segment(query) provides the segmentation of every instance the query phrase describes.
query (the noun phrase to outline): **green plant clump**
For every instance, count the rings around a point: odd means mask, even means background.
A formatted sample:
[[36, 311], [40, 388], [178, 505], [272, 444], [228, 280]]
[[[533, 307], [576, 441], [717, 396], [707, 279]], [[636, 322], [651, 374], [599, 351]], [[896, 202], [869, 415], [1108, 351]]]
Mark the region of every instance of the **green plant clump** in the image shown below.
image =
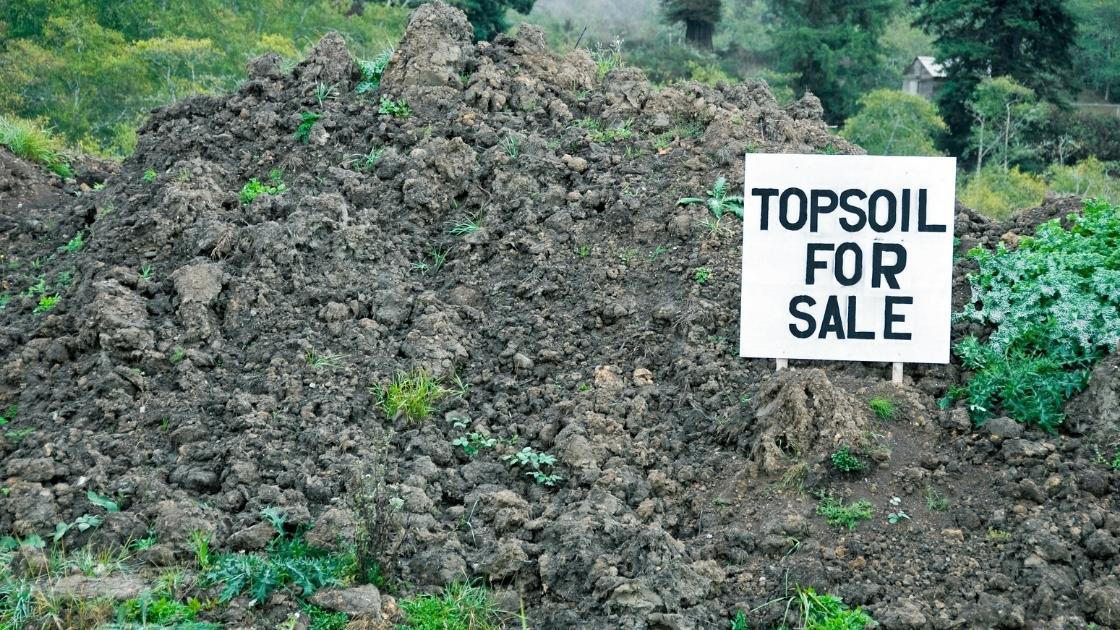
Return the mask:
[[804, 630], [862, 630], [868, 625], [875, 621], [859, 607], [852, 609], [839, 598], [829, 594], [818, 594], [810, 587], [798, 589], [796, 597], [800, 608], [801, 626]]
[[401, 600], [400, 605], [408, 620], [407, 628], [418, 630], [496, 630], [502, 626], [498, 609], [485, 587], [467, 582], [457, 582], [447, 586], [441, 596], [422, 594], [413, 599]]
[[721, 219], [725, 213], [730, 212], [742, 220], [743, 214], [743, 197], [734, 195], [728, 195], [728, 183], [725, 177], [718, 177], [713, 186], [706, 194], [706, 198], [696, 197], [686, 197], [678, 200], [677, 205], [684, 206], [696, 204], [704, 204], [717, 221]]
[[37, 122], [4, 115], [0, 115], [0, 145], [5, 146], [16, 155], [29, 161], [43, 165], [49, 170], [62, 177], [71, 177], [73, 172], [62, 151], [61, 144], [50, 131]]
[[315, 124], [323, 115], [315, 112], [301, 112], [301, 121], [296, 130], [295, 135], [296, 139], [303, 144], [307, 144], [310, 139], [310, 134]]
[[396, 101], [386, 96], [381, 96], [379, 103], [378, 113], [381, 115], [388, 115], [397, 118], [408, 118], [412, 113], [410, 106], [404, 100]]
[[456, 393], [442, 385], [439, 381], [422, 370], [417, 369], [409, 372], [399, 372], [388, 385], [375, 384], [371, 390], [377, 405], [391, 421], [400, 415], [413, 422], [422, 422], [431, 416], [441, 401]]
[[537, 484], [550, 487], [554, 486], [561, 481], [562, 477], [550, 472], [556, 461], [555, 456], [539, 452], [528, 446], [516, 452], [503, 458], [510, 466], [526, 469], [525, 475], [532, 477]]
[[1068, 230], [1056, 219], [1040, 225], [1034, 237], [1023, 238], [1015, 251], [1000, 245], [994, 252], [976, 247], [970, 253], [980, 269], [970, 276], [973, 297], [960, 316], [996, 328], [985, 341], [969, 336], [954, 349], [971, 375], [963, 386], [951, 389], [942, 401], [943, 407], [958, 399], [966, 399], [973, 422], [980, 425], [1001, 412], [1021, 422], [1053, 432], [1063, 422], [1062, 403], [1086, 386], [1092, 366], [1120, 341], [1120, 207], [1090, 199], [1081, 215], [1070, 215]]
[[288, 189], [281, 178], [281, 174], [279, 170], [272, 170], [269, 176], [269, 183], [265, 184], [261, 182], [256, 178], [252, 178], [244, 185], [239, 194], [240, 202], [244, 205], [249, 205], [258, 197], [262, 194], [277, 195], [282, 193]]
[[878, 418], [885, 420], [889, 420], [893, 418], [897, 410], [894, 404], [891, 400], [884, 397], [873, 397], [868, 403], [871, 410]]
[[859, 458], [851, 453], [846, 446], [835, 451], [831, 455], [831, 461], [834, 468], [839, 471], [846, 473], [860, 471], [866, 468], [866, 464]]
[[362, 81], [355, 86], [355, 93], [360, 94], [376, 90], [380, 87], [381, 82], [381, 78], [394, 52], [394, 48], [387, 48], [380, 53], [377, 57], [372, 60], [358, 60], [357, 64], [362, 75]]
[[842, 500], [826, 495], [821, 500], [817, 508], [817, 514], [824, 517], [829, 524], [836, 526], [845, 527], [850, 530], [855, 529], [859, 522], [871, 519], [874, 513], [872, 504], [865, 500], [860, 500], [845, 506]]
[[150, 168], [146, 169], [142, 176], [142, 180], [146, 183], [150, 183], [154, 182], [157, 178], [157, 174], [155, 170]]

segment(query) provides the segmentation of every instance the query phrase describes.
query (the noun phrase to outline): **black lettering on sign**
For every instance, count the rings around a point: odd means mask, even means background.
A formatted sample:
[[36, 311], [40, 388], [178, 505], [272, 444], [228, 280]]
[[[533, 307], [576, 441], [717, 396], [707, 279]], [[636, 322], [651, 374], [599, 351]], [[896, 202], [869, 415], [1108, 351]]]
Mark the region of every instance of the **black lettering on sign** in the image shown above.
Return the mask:
[[[900, 288], [897, 277], [905, 268], [907, 261], [907, 251], [901, 244], [893, 243], [883, 243], [875, 242], [873, 246], [872, 275], [872, 288], [880, 288], [882, 279], [885, 278], [888, 286], [896, 290]], [[890, 252], [894, 254], [894, 263], [889, 265], [884, 264], [883, 259], [884, 252]]]
[[900, 296], [887, 296], [885, 301], [884, 324], [884, 339], [899, 340], [910, 340], [913, 336], [908, 332], [894, 332], [893, 327], [895, 323], [900, 323], [905, 321], [905, 315], [894, 313], [894, 305], [913, 304], [913, 298]]
[[847, 324], [848, 338], [853, 339], [874, 339], [876, 335], [872, 331], [858, 331], [856, 323], [856, 296], [849, 296], [847, 303]]
[[818, 231], [819, 218], [821, 214], [825, 214], [833, 212], [837, 207], [838, 199], [836, 194], [830, 190], [823, 190], [813, 189], [810, 194], [811, 206], [810, 231], [814, 233]]
[[918, 232], [947, 232], [947, 226], [940, 224], [927, 224], [926, 220], [927, 212], [927, 192], [924, 188], [918, 190]]
[[816, 324], [815, 320], [811, 314], [798, 310], [798, 306], [805, 305], [810, 307], [816, 304], [816, 301], [811, 297], [807, 295], [799, 295], [792, 299], [789, 306], [789, 311], [791, 315], [800, 320], [804, 321], [807, 325], [804, 330], [799, 329], [795, 324], [790, 324], [789, 327], [791, 334], [800, 339], [805, 339], [812, 336], [816, 328]]
[[[868, 199], [868, 222], [870, 226], [874, 231], [882, 233], [888, 232], [893, 228], [896, 221], [896, 199], [891, 191], [879, 189], [873, 192]], [[886, 211], [886, 221], [880, 223], [876, 220], [879, 213], [877, 211], [883, 204], [877, 202], [881, 199], [885, 199]]]
[[[858, 283], [862, 275], [862, 251], [856, 243], [852, 242], [845, 242], [840, 245], [836, 251], [835, 269], [834, 270], [837, 281], [843, 286], [852, 286]], [[853, 252], [855, 256], [852, 275], [847, 277], [844, 272], [845, 263], [844, 254], [847, 252]]]
[[827, 300], [824, 314], [819, 333], [817, 338], [825, 339], [830, 332], [835, 332], [837, 340], [844, 340], [845, 336], [837, 295], [830, 295]]
[[850, 198], [856, 198], [862, 201], [868, 197], [863, 191], [856, 189], [849, 189], [842, 192], [840, 196], [840, 205], [843, 210], [856, 216], [858, 220], [854, 223], [849, 221], [847, 217], [841, 217], [840, 224], [843, 229], [849, 232], [858, 232], [863, 228], [866, 222], [866, 218], [864, 210], [860, 207], [852, 205], [849, 201]]
[[[780, 202], [779, 219], [783, 227], [792, 231], [800, 230], [806, 223], [808, 212], [808, 200], [803, 190], [795, 188], [789, 188], [782, 192], [779, 199]], [[796, 221], [791, 221], [787, 218], [790, 205], [789, 200], [791, 196], [796, 196], [798, 200], [798, 212]]]
[[817, 251], [833, 251], [835, 247], [832, 243], [810, 243], [807, 247], [807, 260], [805, 281], [807, 285], [811, 285], [815, 284], [815, 276], [814, 271], [817, 269], [823, 269], [827, 268], [827, 262], [817, 260], [815, 255]]
[[752, 196], [757, 196], [761, 197], [761, 207], [760, 230], [764, 231], [768, 229], [769, 210], [769, 199], [779, 194], [778, 189], [772, 188], [753, 188], [751, 192]]

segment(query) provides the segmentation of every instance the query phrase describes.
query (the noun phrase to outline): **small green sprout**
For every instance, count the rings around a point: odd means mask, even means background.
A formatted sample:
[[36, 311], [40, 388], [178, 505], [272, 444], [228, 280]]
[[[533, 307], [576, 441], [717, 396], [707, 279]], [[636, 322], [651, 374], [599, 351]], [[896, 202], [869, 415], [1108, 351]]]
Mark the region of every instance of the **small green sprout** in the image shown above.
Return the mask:
[[696, 197], [686, 197], [678, 200], [677, 205], [686, 206], [697, 204], [704, 204], [717, 221], [721, 219], [725, 213], [729, 212], [741, 219], [743, 218], [743, 200], [742, 196], [728, 195], [728, 184], [727, 179], [721, 176], [715, 182], [713, 186], [706, 194], [706, 198]]
[[302, 112], [300, 115], [301, 121], [296, 130], [295, 135], [296, 139], [303, 144], [307, 144], [310, 139], [310, 134], [315, 124], [323, 115], [315, 112]]
[[380, 99], [378, 111], [379, 115], [388, 115], [395, 118], [408, 118], [412, 113], [410, 106], [404, 101], [395, 101], [388, 97], [383, 95]]
[[703, 266], [694, 270], [693, 279], [695, 283], [702, 286], [707, 284], [711, 277], [712, 271], [709, 267]]
[[33, 314], [42, 314], [50, 311], [56, 307], [62, 299], [58, 293], [51, 295], [44, 295], [39, 298], [37, 306], [33, 310]]
[[831, 461], [834, 468], [839, 471], [847, 473], [859, 471], [866, 468], [866, 464], [860, 459], [851, 453], [847, 447], [843, 447], [831, 453]]
[[150, 168], [145, 170], [142, 177], [142, 181], [147, 183], [151, 183], [155, 181], [157, 177], [156, 171]]
[[873, 397], [868, 403], [870, 408], [878, 418], [885, 420], [889, 420], [893, 418], [896, 412], [896, 407], [892, 401], [884, 397]]

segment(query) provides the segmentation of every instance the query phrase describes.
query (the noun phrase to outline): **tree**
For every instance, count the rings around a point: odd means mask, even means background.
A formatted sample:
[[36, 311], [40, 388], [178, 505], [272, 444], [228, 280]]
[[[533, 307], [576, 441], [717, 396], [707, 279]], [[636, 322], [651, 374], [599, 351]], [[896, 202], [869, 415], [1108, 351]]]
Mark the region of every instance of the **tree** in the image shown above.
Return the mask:
[[509, 8], [524, 14], [532, 10], [535, 0], [452, 0], [452, 4], [463, 10], [474, 29], [476, 40], [488, 40], [500, 33], [505, 31], [509, 26], [505, 16]]
[[684, 23], [686, 28], [685, 38], [687, 42], [703, 50], [711, 50], [713, 46], [713, 37], [716, 25], [720, 21], [722, 9], [722, 0], [661, 0], [666, 20], [669, 24]]
[[1070, 53], [1075, 33], [1074, 23], [1062, 0], [922, 0], [917, 23], [933, 35], [937, 57], [944, 67], [947, 76], [937, 96], [942, 115], [950, 128], [953, 152], [958, 154], [966, 142], [973, 119], [967, 105], [977, 84], [986, 76], [1006, 76], [1034, 90], [1040, 98], [1061, 103], [1070, 83], [1071, 69]]
[[1029, 153], [1032, 149], [1020, 142], [1024, 126], [1032, 122], [1045, 108], [1037, 102], [1033, 90], [1016, 82], [1008, 77], [984, 78], [976, 87], [971, 98], [965, 104], [975, 123], [969, 138], [969, 147], [976, 156], [976, 173], [982, 169], [985, 156], [1001, 161], [1003, 170], [1007, 171], [1013, 155]]
[[860, 111], [845, 122], [839, 135], [861, 146], [871, 155], [900, 155], [933, 156], [940, 155], [935, 146], [934, 138], [947, 129], [933, 105], [924, 98], [891, 89], [879, 89], [871, 92], [860, 100]]
[[1074, 53], [1074, 67], [1083, 80], [1085, 86], [1101, 94], [1107, 102], [1120, 91], [1120, 28], [1120, 4], [1114, 0], [1071, 0], [1070, 7], [1078, 25], [1078, 31]]
[[881, 39], [894, 14], [900, 7], [899, 0], [854, 0], [838, 3], [821, 0], [769, 0], [772, 13], [776, 17], [774, 55], [781, 70], [797, 73], [795, 89], [810, 90], [820, 98], [828, 121], [839, 122], [852, 115], [861, 96], [872, 89], [884, 86], [889, 78], [897, 74], [885, 65], [886, 54]]

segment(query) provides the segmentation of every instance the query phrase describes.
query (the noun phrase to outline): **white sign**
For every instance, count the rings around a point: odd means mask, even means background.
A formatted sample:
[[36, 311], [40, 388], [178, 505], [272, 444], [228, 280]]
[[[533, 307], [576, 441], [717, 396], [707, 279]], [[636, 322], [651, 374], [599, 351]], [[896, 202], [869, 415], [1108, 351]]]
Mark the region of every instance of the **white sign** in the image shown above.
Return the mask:
[[951, 303], [955, 168], [955, 158], [761, 154], [747, 154], [745, 170], [740, 356], [760, 358], [948, 363], [950, 356]]

